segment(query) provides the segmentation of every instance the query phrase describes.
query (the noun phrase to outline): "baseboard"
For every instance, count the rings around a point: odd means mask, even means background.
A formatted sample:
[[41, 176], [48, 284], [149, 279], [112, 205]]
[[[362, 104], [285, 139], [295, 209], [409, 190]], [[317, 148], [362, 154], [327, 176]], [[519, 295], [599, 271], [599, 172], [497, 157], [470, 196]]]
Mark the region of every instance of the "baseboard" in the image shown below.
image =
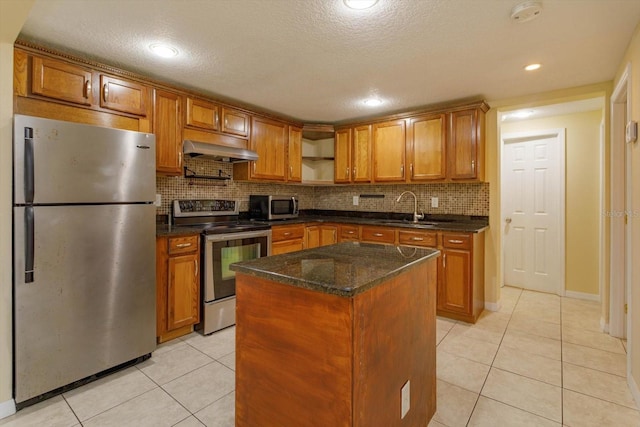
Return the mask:
[[13, 399], [4, 402], [0, 402], [0, 419], [2, 419], [14, 414], [15, 414], [16, 410], [15, 403]]
[[609, 323], [603, 318], [605, 317], [601, 317], [600, 320], [600, 327], [603, 333], [609, 333]]
[[485, 301], [484, 306], [485, 309], [491, 311], [496, 312], [500, 310], [501, 306], [501, 305], [500, 301], [494, 303], [488, 302]]
[[570, 291], [566, 290], [564, 296], [566, 297], [578, 299], [588, 300], [593, 301], [600, 302], [600, 296], [597, 294], [593, 294], [574, 291]]
[[632, 395], [635, 401], [636, 405], [636, 407], [640, 409], [640, 390], [632, 375], [631, 376], [629, 372], [627, 375], [627, 382], [629, 386]]

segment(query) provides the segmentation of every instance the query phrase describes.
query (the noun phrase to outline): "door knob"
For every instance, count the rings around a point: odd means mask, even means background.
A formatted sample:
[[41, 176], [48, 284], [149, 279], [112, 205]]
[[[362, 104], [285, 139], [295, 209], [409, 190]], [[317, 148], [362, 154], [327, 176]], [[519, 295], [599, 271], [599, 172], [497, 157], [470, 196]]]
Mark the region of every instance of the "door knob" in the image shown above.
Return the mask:
[[505, 221], [508, 225], [509, 224], [512, 222], [512, 219], [510, 218], [506, 218]]

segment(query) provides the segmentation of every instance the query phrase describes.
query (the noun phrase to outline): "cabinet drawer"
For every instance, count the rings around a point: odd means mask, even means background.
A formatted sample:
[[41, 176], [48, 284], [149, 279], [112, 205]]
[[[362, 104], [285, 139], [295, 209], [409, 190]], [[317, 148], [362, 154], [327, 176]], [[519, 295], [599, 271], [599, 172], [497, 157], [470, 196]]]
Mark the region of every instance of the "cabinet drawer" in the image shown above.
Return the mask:
[[275, 242], [294, 239], [300, 239], [304, 238], [305, 230], [304, 224], [299, 224], [301, 225], [283, 226], [272, 227], [272, 241]]
[[399, 230], [398, 233], [398, 241], [400, 245], [405, 245], [427, 247], [437, 247], [437, 233], [433, 232], [422, 232]]
[[472, 242], [472, 234], [456, 234], [442, 233], [442, 246], [445, 248], [453, 248], [470, 250]]
[[359, 228], [360, 227], [356, 226], [343, 225], [340, 229], [340, 239], [344, 241], [347, 240], [359, 240], [360, 237]]
[[193, 235], [195, 236], [177, 237], [169, 238], [168, 241], [169, 246], [168, 251], [169, 254], [177, 254], [193, 252], [197, 251], [198, 249], [199, 240], [197, 235]]
[[391, 228], [375, 227], [367, 227], [363, 226], [361, 234], [361, 240], [364, 241], [384, 243], [389, 243], [393, 244], [395, 241], [395, 230]]

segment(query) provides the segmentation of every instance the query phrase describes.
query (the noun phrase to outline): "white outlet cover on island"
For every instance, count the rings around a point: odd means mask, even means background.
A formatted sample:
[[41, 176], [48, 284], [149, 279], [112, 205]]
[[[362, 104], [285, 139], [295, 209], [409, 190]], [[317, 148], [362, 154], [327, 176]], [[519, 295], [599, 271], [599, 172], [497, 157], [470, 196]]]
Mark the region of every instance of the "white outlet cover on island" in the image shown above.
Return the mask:
[[404, 385], [401, 390], [401, 419], [403, 419], [409, 411], [410, 409], [410, 380], [408, 380]]

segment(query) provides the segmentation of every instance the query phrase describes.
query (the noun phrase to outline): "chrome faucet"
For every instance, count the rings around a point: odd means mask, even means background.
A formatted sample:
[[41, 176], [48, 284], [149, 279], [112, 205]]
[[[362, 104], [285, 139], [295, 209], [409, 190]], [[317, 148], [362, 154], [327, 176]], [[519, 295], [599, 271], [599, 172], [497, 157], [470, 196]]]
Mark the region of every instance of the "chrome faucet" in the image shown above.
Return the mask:
[[411, 191], [405, 191], [400, 194], [396, 200], [396, 202], [399, 202], [403, 196], [407, 193], [411, 194], [413, 196], [414, 200], [414, 202], [413, 223], [417, 223], [419, 220], [424, 219], [424, 213], [422, 210], [420, 215], [417, 212], [417, 198], [416, 194]]

